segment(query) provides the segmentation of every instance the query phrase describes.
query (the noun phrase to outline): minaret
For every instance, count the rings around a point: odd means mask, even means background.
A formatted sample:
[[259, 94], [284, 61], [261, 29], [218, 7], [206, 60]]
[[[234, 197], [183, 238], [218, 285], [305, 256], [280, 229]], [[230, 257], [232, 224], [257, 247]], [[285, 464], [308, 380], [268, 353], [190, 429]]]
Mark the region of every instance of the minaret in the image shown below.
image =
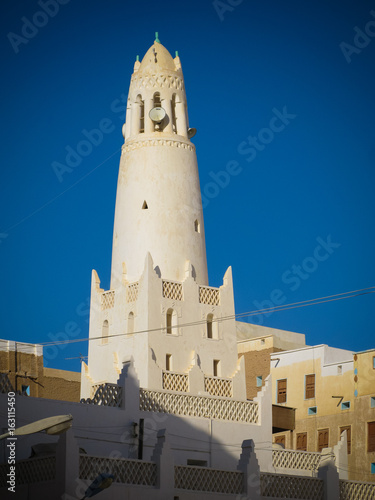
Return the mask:
[[133, 363], [141, 389], [166, 390], [246, 399], [244, 364], [238, 361], [232, 278], [231, 269], [227, 270], [221, 288], [208, 287], [203, 215], [195, 148], [191, 140], [196, 130], [189, 128], [184, 83], [179, 56], [173, 59], [157, 38], [140, 63], [136, 60], [130, 86], [119, 173], [114, 225], [111, 288], [107, 291], [100, 288], [100, 280], [95, 270], [92, 274], [88, 365], [82, 364], [81, 394], [83, 398], [92, 397], [97, 387], [107, 383], [116, 384], [127, 363]]
[[184, 82], [180, 61], [177, 53], [174, 59], [157, 38], [140, 63], [136, 61], [130, 85], [125, 123], [123, 131], [125, 137], [120, 164], [116, 202], [112, 258], [111, 289], [116, 289], [124, 279], [129, 282], [138, 280], [143, 272], [145, 257], [149, 252], [161, 277], [168, 280], [183, 281], [187, 263], [191, 263], [194, 276], [198, 284], [208, 284], [203, 215], [195, 147], [190, 139], [196, 130], [188, 128], [187, 105]]

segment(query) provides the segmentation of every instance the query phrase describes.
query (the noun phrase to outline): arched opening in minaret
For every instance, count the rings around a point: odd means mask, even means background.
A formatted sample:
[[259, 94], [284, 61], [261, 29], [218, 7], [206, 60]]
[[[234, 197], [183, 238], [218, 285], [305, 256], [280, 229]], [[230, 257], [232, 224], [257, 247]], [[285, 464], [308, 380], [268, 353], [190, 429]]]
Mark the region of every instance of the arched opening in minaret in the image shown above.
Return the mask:
[[107, 344], [108, 342], [109, 328], [109, 324], [108, 320], [104, 320], [102, 327], [102, 344]]
[[[161, 97], [160, 92], [155, 92], [153, 96], [153, 105], [154, 109], [156, 107], [161, 108], [162, 106]], [[164, 127], [163, 124], [164, 120], [160, 121], [162, 122], [153, 122], [153, 130], [156, 131], [162, 131]]]
[[200, 232], [200, 224], [198, 220], [196, 219], [194, 223], [195, 232], [201, 233]]
[[156, 107], [162, 107], [161, 105], [161, 101], [160, 92], [155, 92], [153, 98], [153, 106]]
[[127, 328], [128, 334], [133, 334], [134, 332], [134, 313], [132, 312], [130, 312], [128, 316], [128, 326]]
[[173, 334], [171, 333], [177, 334], [177, 312], [172, 309], [168, 309], [167, 313], [166, 314], [166, 330], [167, 334]]
[[176, 115], [176, 94], [173, 94], [172, 99], [171, 113], [172, 115], [172, 129], [173, 133], [177, 134]]
[[142, 207], [142, 209], [148, 209], [148, 206], [146, 201], [144, 201]]
[[207, 316], [206, 325], [207, 329], [206, 331], [208, 340], [209, 339], [217, 339], [218, 337], [218, 325], [217, 321], [214, 321], [214, 315], [212, 314], [208, 314]]
[[139, 94], [137, 97], [136, 101], [139, 107], [139, 133], [144, 133], [145, 129], [144, 128], [145, 124], [144, 107], [144, 100], [142, 100], [142, 96]]

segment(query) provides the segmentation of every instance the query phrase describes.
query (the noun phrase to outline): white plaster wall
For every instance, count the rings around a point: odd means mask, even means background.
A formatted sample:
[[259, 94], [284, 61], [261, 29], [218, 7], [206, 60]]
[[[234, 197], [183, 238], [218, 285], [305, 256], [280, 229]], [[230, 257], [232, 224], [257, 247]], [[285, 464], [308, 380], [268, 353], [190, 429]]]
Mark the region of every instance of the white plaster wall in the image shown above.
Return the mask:
[[[184, 278], [186, 261], [190, 260], [195, 270], [197, 282], [201, 284], [208, 284], [203, 216], [198, 173], [195, 151], [166, 144], [140, 147], [122, 154], [116, 202], [113, 247], [111, 288], [115, 288], [125, 263], [128, 282], [137, 281], [143, 272], [144, 260], [148, 252], [153, 256], [154, 264], [158, 267], [163, 278], [181, 282]], [[196, 219], [200, 224], [200, 232], [196, 232], [194, 225]], [[149, 209], [141, 209], [145, 200]], [[171, 135], [162, 139], [176, 140]], [[190, 141], [184, 140], [183, 144], [190, 145]]]

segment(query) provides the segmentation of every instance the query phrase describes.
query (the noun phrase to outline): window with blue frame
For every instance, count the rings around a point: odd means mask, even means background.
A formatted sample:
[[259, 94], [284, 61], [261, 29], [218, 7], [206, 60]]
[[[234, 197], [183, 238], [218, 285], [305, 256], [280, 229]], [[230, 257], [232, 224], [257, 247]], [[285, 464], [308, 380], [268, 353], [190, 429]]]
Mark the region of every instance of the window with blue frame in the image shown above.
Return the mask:
[[345, 410], [350, 409], [351, 404], [350, 401], [345, 401], [347, 402], [342, 402], [341, 405], [341, 410]]
[[313, 407], [309, 407], [308, 410], [308, 415], [316, 415], [317, 413], [317, 407], [315, 406]]
[[371, 408], [375, 408], [375, 397], [371, 397]]
[[262, 387], [262, 376], [257, 376], [256, 379], [256, 386], [258, 387]]
[[30, 386], [28, 385], [22, 385], [22, 393], [27, 394], [25, 395], [30, 396]]

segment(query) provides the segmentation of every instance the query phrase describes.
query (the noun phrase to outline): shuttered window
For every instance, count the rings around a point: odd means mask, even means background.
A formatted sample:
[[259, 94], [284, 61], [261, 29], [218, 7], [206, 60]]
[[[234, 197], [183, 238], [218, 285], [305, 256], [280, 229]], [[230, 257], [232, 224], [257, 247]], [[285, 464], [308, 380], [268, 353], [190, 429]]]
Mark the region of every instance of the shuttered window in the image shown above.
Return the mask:
[[350, 454], [351, 452], [351, 426], [342, 426], [344, 427], [340, 427], [340, 436], [345, 431], [347, 431], [347, 453]]
[[305, 399], [310, 399], [315, 398], [315, 374], [310, 374], [305, 376]]
[[374, 452], [375, 450], [375, 422], [368, 422], [368, 452]]
[[281, 379], [277, 381], [277, 403], [285, 403], [287, 399], [287, 379]]
[[319, 431], [318, 432], [318, 452], [321, 452], [323, 448], [327, 448], [329, 445], [329, 429], [323, 429]]
[[307, 451], [307, 434], [306, 432], [304, 433], [298, 433], [297, 436], [296, 449], [299, 450], [303, 451]]
[[285, 449], [286, 440], [285, 435], [280, 435], [282, 436], [277, 436], [275, 439], [275, 443], [278, 444], [282, 445]]

